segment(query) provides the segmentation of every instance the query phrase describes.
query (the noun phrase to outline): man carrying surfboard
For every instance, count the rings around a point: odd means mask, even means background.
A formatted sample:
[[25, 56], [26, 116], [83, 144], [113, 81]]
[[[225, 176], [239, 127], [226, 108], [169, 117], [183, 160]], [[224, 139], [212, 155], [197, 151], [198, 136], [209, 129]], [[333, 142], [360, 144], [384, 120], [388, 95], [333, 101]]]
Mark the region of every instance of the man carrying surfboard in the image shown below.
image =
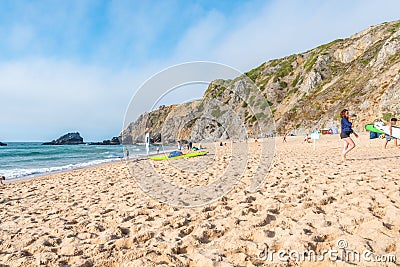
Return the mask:
[[395, 147], [397, 147], [397, 138], [393, 137], [393, 126], [395, 126], [397, 122], [397, 119], [395, 118], [391, 118], [390, 122], [388, 124], [389, 130], [389, 134], [385, 134], [386, 139], [385, 142], [384, 147], [386, 150], [388, 142], [392, 140], [393, 138]]
[[342, 160], [344, 161], [346, 160], [346, 156], [355, 146], [355, 142], [351, 139], [350, 134], [354, 134], [356, 138], [358, 138], [358, 134], [353, 131], [352, 127], [352, 123], [348, 120], [349, 118], [349, 113], [347, 109], [343, 109], [340, 114], [341, 118], [341, 131], [340, 136], [343, 141], [344, 141], [344, 148], [342, 154]]

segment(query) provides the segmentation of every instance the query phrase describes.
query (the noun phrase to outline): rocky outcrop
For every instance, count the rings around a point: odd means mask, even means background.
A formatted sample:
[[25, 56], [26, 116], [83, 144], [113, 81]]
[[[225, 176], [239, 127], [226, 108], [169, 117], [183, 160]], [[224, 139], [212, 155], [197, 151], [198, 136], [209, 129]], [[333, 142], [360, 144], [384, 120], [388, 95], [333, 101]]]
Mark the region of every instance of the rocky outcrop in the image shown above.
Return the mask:
[[290, 132], [298, 134], [318, 129], [336, 127], [340, 124], [339, 112], [345, 108], [358, 115], [354, 122], [356, 130], [378, 118], [386, 120], [393, 116], [400, 116], [400, 20], [373, 26], [346, 39], [339, 39], [306, 52], [269, 61], [233, 80], [216, 80], [210, 84], [201, 101], [180, 105], [165, 107], [142, 115], [137, 121], [130, 124], [123, 132], [123, 139], [129, 142], [144, 142], [144, 132], [150, 132], [153, 140], [171, 143], [180, 139], [195, 141], [200, 140], [215, 140], [221, 138], [239, 138], [274, 132], [281, 133]]
[[349, 40], [351, 42], [346, 42], [342, 47], [344, 48], [338, 48], [334, 53], [335, 58], [342, 63], [349, 63], [355, 60], [368, 50], [370, 47], [386, 36], [380, 33], [378, 28], [377, 32], [376, 30], [377, 26], [373, 26], [362, 32], [356, 34], [350, 37]]
[[145, 133], [150, 131], [150, 142], [153, 143], [157, 142], [161, 142], [161, 132], [165, 121], [169, 114], [178, 105], [166, 106], [161, 105], [158, 109], [148, 113], [141, 114], [136, 121], [131, 123], [122, 131], [121, 135], [122, 143], [124, 144], [141, 143], [145, 143]]
[[7, 144], [5, 143], [0, 142], [0, 146], [7, 146]]
[[83, 139], [78, 132], [74, 133], [68, 133], [57, 139], [50, 142], [46, 142], [41, 145], [72, 145], [85, 144], [83, 141]]
[[114, 137], [110, 140], [105, 140], [101, 142], [92, 142], [88, 144], [90, 145], [120, 145], [121, 143], [120, 137]]

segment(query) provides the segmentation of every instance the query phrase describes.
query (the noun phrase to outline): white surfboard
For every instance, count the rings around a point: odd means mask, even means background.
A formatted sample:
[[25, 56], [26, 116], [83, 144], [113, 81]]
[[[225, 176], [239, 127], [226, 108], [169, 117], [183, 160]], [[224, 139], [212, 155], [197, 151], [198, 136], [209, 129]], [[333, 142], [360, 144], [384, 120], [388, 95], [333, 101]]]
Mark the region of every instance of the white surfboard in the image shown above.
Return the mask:
[[[375, 128], [376, 128], [384, 132], [386, 133], [384, 134], [390, 135], [390, 133], [389, 126], [383, 124], [378, 122], [374, 124]], [[391, 136], [396, 138], [399, 139], [400, 139], [400, 127], [396, 126], [392, 126], [392, 134]]]

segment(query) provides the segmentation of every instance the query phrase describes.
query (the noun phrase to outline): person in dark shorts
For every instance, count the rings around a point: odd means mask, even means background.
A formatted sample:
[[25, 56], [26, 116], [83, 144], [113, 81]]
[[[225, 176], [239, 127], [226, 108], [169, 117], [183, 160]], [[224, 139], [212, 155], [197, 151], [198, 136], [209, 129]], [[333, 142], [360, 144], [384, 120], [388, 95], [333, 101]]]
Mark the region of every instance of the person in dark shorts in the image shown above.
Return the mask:
[[340, 136], [343, 141], [344, 141], [344, 148], [342, 154], [342, 160], [345, 161], [346, 159], [347, 154], [355, 147], [355, 143], [354, 142], [350, 136], [353, 133], [356, 138], [358, 138], [358, 134], [354, 132], [352, 128], [352, 124], [349, 120], [349, 112], [347, 109], [343, 109], [340, 114], [341, 120], [341, 131]]
[[128, 160], [129, 160], [129, 151], [130, 150], [126, 149], [125, 154], [125, 159]]
[[390, 122], [388, 123], [389, 129], [389, 134], [385, 134], [385, 140], [386, 138], [384, 146], [385, 150], [389, 141], [394, 140], [394, 146], [397, 147], [397, 138], [393, 137], [392, 134], [392, 126], [396, 125], [397, 121], [397, 119], [395, 118], [391, 118]]

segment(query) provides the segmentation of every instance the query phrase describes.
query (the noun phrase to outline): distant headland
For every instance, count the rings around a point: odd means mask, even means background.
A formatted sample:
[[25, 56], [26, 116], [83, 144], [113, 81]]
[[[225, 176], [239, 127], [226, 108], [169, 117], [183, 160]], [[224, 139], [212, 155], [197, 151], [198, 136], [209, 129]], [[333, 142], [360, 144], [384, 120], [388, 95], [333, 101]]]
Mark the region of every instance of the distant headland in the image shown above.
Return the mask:
[[44, 145], [78, 145], [82, 144], [95, 145], [119, 145], [121, 144], [120, 137], [114, 137], [110, 140], [104, 140], [100, 142], [97, 142], [85, 143], [79, 132], [74, 132], [76, 133], [68, 133], [62, 136], [57, 139], [50, 142], [45, 142], [41, 144]]
[[83, 142], [83, 138], [81, 137], [79, 132], [75, 132], [77, 133], [68, 133], [64, 135], [57, 139], [50, 142], [46, 142], [41, 145], [71, 145], [86, 144]]

